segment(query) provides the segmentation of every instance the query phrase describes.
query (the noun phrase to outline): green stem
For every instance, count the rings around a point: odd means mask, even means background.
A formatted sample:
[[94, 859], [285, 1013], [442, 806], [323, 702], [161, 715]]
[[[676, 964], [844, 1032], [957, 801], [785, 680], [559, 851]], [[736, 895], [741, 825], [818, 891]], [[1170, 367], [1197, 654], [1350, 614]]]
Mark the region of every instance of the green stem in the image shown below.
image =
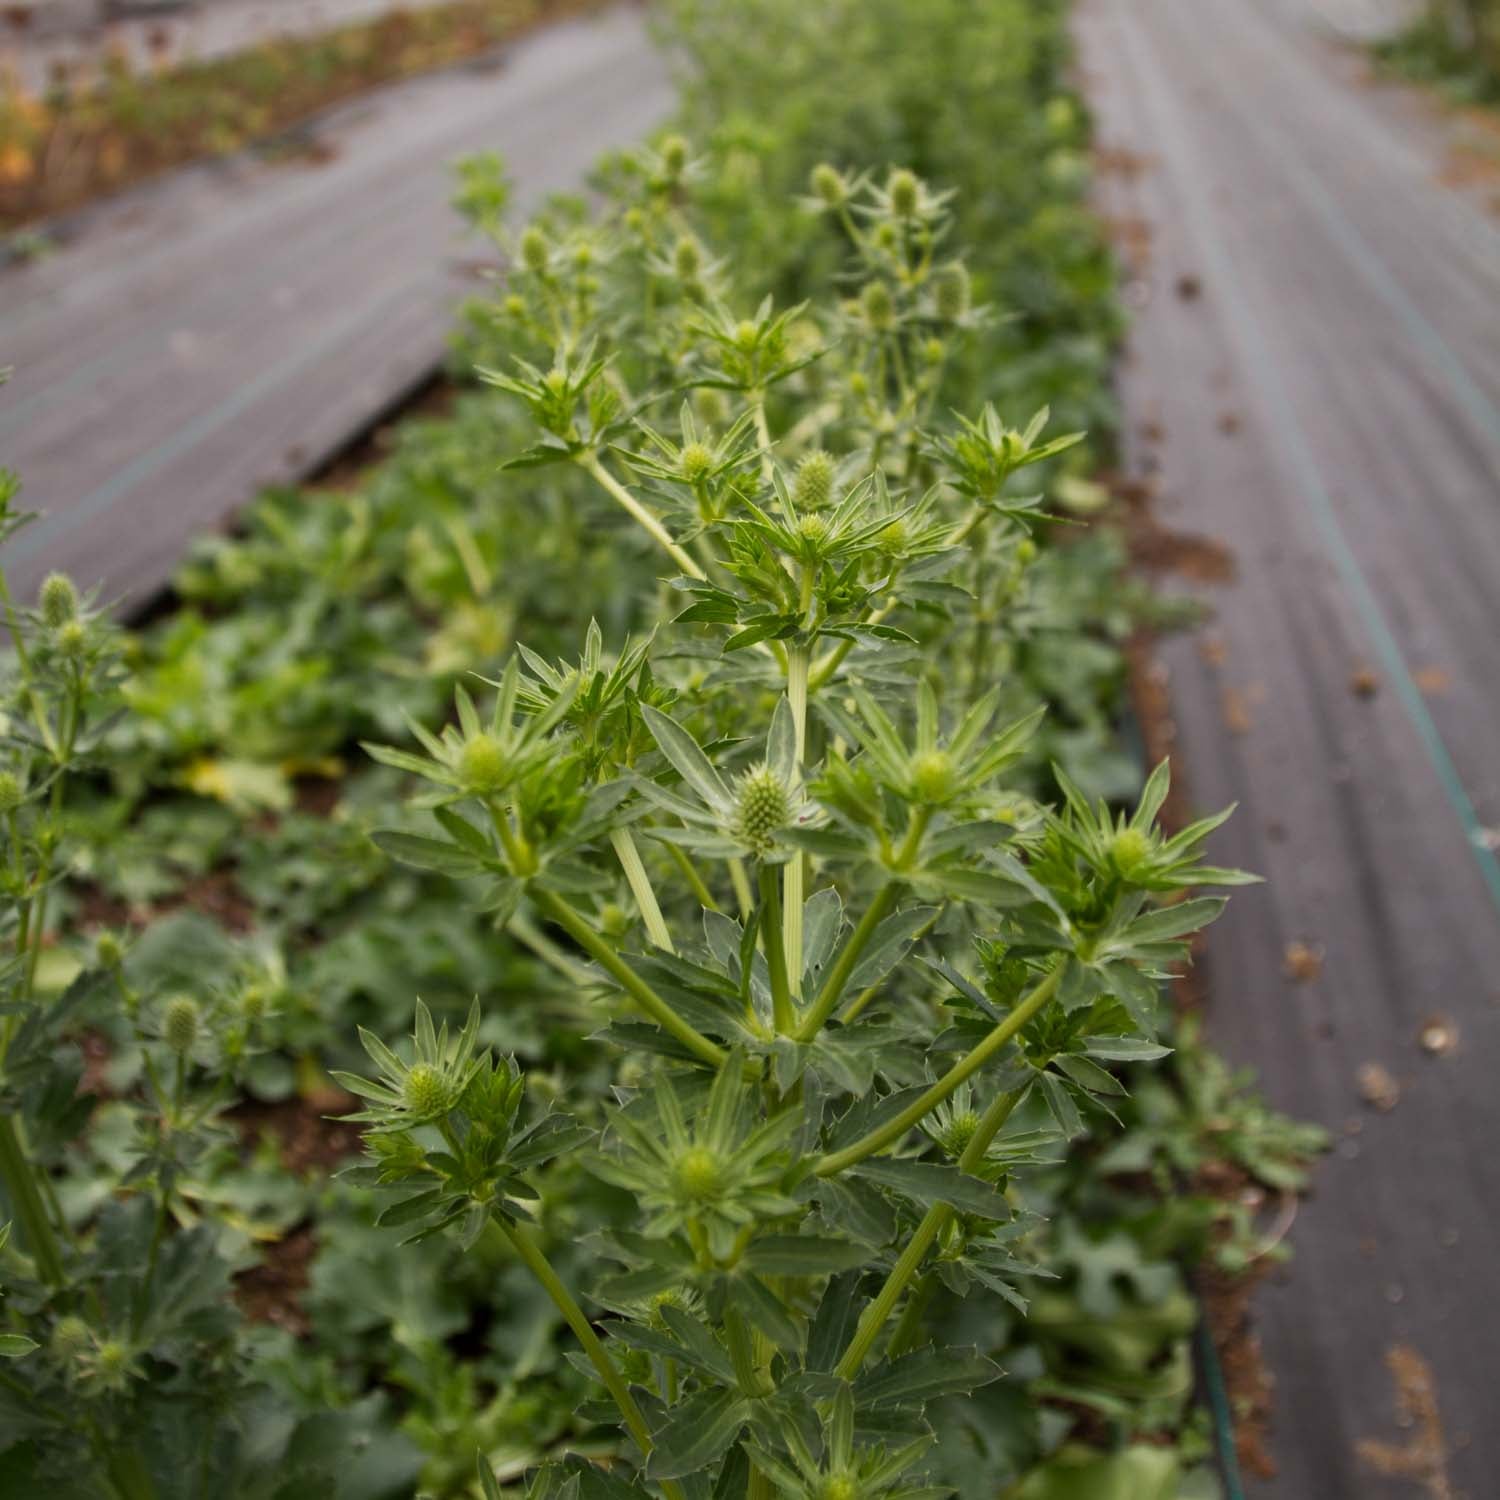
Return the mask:
[[605, 941], [565, 899], [556, 893], [534, 885], [529, 892], [538, 909], [560, 926], [613, 977], [645, 1013], [686, 1046], [694, 1055], [716, 1067], [726, 1059], [724, 1051], [676, 1014], [669, 1005], [614, 952]]
[[12, 1116], [0, 1116], [0, 1181], [4, 1182], [8, 1197], [19, 1222], [21, 1232], [42, 1280], [51, 1287], [61, 1287], [66, 1279], [59, 1245], [51, 1224], [33, 1169], [24, 1152]]
[[[848, 1025], [859, 1015], [880, 992], [884, 984], [883, 978], [867, 987], [851, 1000], [839, 1016], [841, 1024]], [[934, 909], [932, 914], [911, 936], [910, 945], [914, 946], [930, 934], [936, 925], [945, 907], [941, 904]]]
[[518, 913], [511, 917], [507, 925], [508, 930], [542, 960], [576, 986], [584, 986], [590, 983], [591, 977], [585, 967], [577, 963], [522, 914]]
[[[799, 1041], [808, 1042], [813, 1039], [836, 1007], [864, 950], [899, 895], [903, 884], [900, 874], [894, 874], [874, 899], [844, 947], [820, 990], [818, 997], [796, 1036]], [[891, 860], [893, 872], [908, 870], [920, 851], [921, 843], [933, 815], [931, 809], [923, 808], [912, 811], [904, 841]]]
[[685, 850], [675, 843], [671, 843], [666, 846], [670, 855], [687, 881], [695, 898], [704, 909], [716, 912], [720, 910], [717, 902]]
[[798, 1042], [809, 1043], [816, 1037], [837, 1006], [863, 953], [875, 931], [894, 906], [902, 886], [900, 881], [891, 880], [884, 885], [871, 902], [839, 954], [823, 983], [816, 999], [795, 1035]]
[[822, 1157], [813, 1168], [817, 1176], [831, 1176], [882, 1150], [900, 1138], [1006, 1046], [1029, 1020], [1051, 1000], [1061, 979], [1062, 965], [1057, 964], [989, 1035], [909, 1106], [883, 1126], [839, 1151]]
[[760, 451], [761, 474], [763, 483], [769, 486], [772, 482], [773, 470], [771, 451], [772, 442], [766, 410], [764, 392], [758, 391], [748, 394], [752, 408]]
[[686, 575], [702, 581], [707, 575], [694, 558], [679, 545], [666, 530], [660, 521], [635, 499], [624, 486], [605, 469], [594, 453], [581, 460], [584, 468], [668, 554]]
[[731, 880], [742, 919], [749, 920], [754, 907], [754, 902], [743, 861], [736, 856], [728, 860]]
[[[619, 1409], [626, 1425], [643, 1456], [648, 1456], [653, 1447], [649, 1429], [625, 1379], [605, 1348], [582, 1309], [559, 1277], [542, 1251], [519, 1226], [507, 1223], [497, 1215], [494, 1219], [509, 1242], [554, 1303], [583, 1347], [585, 1352]], [[682, 1491], [674, 1481], [661, 1481], [662, 1492], [672, 1500], [682, 1500]]]
[[[877, 1296], [864, 1310], [850, 1343], [834, 1372], [843, 1380], [852, 1380], [859, 1372], [880, 1331], [893, 1312], [906, 1287], [931, 1247], [952, 1221], [954, 1212], [949, 1205], [938, 1203], [927, 1211]], [[959, 1170], [972, 1174], [982, 1165], [993, 1139], [1027, 1091], [1023, 1088], [998, 1094], [986, 1111], [958, 1162]]]
[[157, 1491], [138, 1449], [131, 1445], [106, 1444], [105, 1463], [111, 1485], [121, 1500], [156, 1500]]
[[796, 1022], [788, 978], [787, 959], [782, 923], [781, 900], [774, 866], [761, 865], [758, 872], [763, 937], [772, 993], [774, 1024], [779, 1035], [790, 1034]]
[[645, 925], [648, 937], [653, 945], [670, 953], [675, 953], [675, 948], [639, 851], [629, 828], [617, 828], [610, 835], [612, 845], [615, 851]]
[[[786, 960], [791, 988], [794, 994], [800, 996], [802, 979], [805, 858], [799, 851], [785, 866], [783, 877], [783, 900]], [[808, 696], [809, 653], [807, 647], [801, 644], [787, 647], [787, 696], [793, 719], [797, 779], [800, 784], [805, 753]]]

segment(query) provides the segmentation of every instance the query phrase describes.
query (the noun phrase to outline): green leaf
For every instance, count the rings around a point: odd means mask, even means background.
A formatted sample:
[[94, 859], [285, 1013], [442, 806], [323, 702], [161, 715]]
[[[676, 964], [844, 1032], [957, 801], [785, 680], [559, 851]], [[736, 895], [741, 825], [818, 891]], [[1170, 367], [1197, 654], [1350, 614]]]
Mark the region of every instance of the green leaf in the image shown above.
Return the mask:
[[994, 1186], [959, 1171], [956, 1167], [934, 1162], [872, 1157], [851, 1168], [852, 1174], [895, 1190], [926, 1207], [942, 1202], [960, 1212], [998, 1221], [1010, 1217], [1010, 1207], [1004, 1196]]
[[393, 830], [378, 830], [371, 835], [373, 842], [393, 858], [405, 864], [462, 879], [485, 873], [490, 864], [458, 844]]
[[921, 1405], [930, 1400], [949, 1395], [965, 1395], [1000, 1378], [1003, 1373], [1000, 1367], [973, 1348], [931, 1346], [874, 1367], [855, 1381], [854, 1393], [859, 1408], [885, 1409]]
[[863, 1246], [845, 1240], [796, 1235], [767, 1235], [754, 1240], [746, 1252], [743, 1262], [747, 1269], [774, 1276], [831, 1275], [861, 1265], [868, 1259], [868, 1250]]
[[17, 1360], [40, 1346], [33, 1340], [21, 1334], [4, 1333], [0, 1335], [0, 1357]]
[[697, 1473], [717, 1461], [733, 1444], [749, 1417], [750, 1403], [734, 1390], [703, 1390], [671, 1409], [666, 1424], [653, 1434], [653, 1449], [646, 1467], [647, 1477], [656, 1480], [679, 1478]]

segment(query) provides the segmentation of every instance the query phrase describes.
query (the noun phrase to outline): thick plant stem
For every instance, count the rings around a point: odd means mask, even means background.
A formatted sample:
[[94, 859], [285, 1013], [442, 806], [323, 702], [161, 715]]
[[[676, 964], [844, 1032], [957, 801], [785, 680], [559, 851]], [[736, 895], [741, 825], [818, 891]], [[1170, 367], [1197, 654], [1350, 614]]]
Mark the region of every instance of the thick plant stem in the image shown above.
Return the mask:
[[[790, 985], [794, 996], [800, 996], [803, 964], [803, 919], [806, 858], [799, 851], [785, 866], [783, 880], [783, 899], [786, 957]], [[807, 646], [798, 645], [787, 648], [787, 696], [793, 719], [797, 777], [800, 784], [805, 754], [809, 660]]]
[[611, 833], [610, 838], [644, 923], [648, 937], [653, 945], [670, 953], [675, 953], [674, 945], [637, 846], [629, 828], [618, 828]]
[[795, 1025], [795, 1013], [792, 1005], [788, 978], [787, 959], [782, 923], [781, 900], [774, 866], [761, 865], [759, 872], [759, 885], [761, 904], [762, 934], [772, 993], [774, 1024], [779, 1035], [790, 1035]]
[[841, 1150], [822, 1157], [813, 1168], [817, 1176], [831, 1176], [893, 1144], [1006, 1046], [1029, 1020], [1050, 1001], [1061, 979], [1062, 966], [1058, 963], [988, 1036], [909, 1106], [883, 1126]]
[[754, 901], [743, 861], [736, 857], [728, 861], [731, 880], [742, 919], [748, 920], [754, 908]]
[[[653, 1446], [648, 1427], [624, 1377], [601, 1342], [583, 1311], [542, 1252], [520, 1227], [505, 1222], [497, 1216], [493, 1220], [554, 1303], [583, 1347], [585, 1353], [619, 1409], [625, 1424], [643, 1455], [649, 1455]], [[682, 1490], [672, 1481], [661, 1481], [662, 1492], [672, 1500], [682, 1500]]]
[[687, 881], [695, 898], [705, 910], [717, 912], [721, 909], [688, 855], [681, 847], [673, 843], [666, 846], [670, 855]]
[[156, 1500], [157, 1491], [138, 1449], [132, 1446], [111, 1446], [107, 1450], [106, 1466], [111, 1487], [122, 1500]]
[[591, 454], [581, 461], [584, 468], [629, 515], [662, 547], [685, 574], [700, 581], [707, 577], [698, 562], [674, 540], [658, 519], [636, 500], [625, 487], [606, 470], [595, 455]]
[[806, 1015], [796, 1033], [796, 1039], [804, 1044], [814, 1040], [837, 1006], [863, 953], [875, 931], [894, 906], [901, 889], [901, 882], [892, 880], [887, 882], [873, 899], [843, 947], [823, 983], [812, 1007]]
[[[909, 1283], [931, 1247], [952, 1221], [954, 1212], [949, 1205], [939, 1203], [927, 1211], [875, 1299], [865, 1308], [849, 1345], [834, 1372], [845, 1381], [854, 1379]], [[959, 1170], [972, 1174], [982, 1165], [991, 1142], [1027, 1091], [1023, 1088], [999, 1094], [986, 1111], [958, 1162]]]
[[32, 1168], [21, 1145], [13, 1116], [0, 1116], [0, 1178], [4, 1183], [27, 1247], [35, 1262], [39, 1276], [48, 1285], [55, 1288], [63, 1285], [66, 1279], [60, 1249]]
[[614, 978], [642, 1010], [698, 1057], [716, 1067], [724, 1061], [724, 1051], [686, 1022], [610, 948], [608, 944], [568, 902], [555, 892], [534, 885], [529, 895], [538, 909], [560, 926]]
[[[903, 883], [900, 876], [892, 876], [871, 903], [829, 972], [814, 1004], [797, 1033], [797, 1039], [805, 1043], [813, 1039], [837, 1006], [867, 945], [899, 896]], [[907, 870], [918, 853], [932, 815], [930, 809], [919, 809], [912, 814], [904, 841], [894, 856], [892, 869]]]

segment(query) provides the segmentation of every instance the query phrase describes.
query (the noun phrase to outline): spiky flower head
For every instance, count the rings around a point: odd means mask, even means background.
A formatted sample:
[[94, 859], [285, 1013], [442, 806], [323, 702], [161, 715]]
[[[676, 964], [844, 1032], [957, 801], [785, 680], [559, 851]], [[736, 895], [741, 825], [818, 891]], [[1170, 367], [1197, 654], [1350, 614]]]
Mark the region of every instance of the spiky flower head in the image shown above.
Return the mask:
[[76, 586], [70, 577], [60, 572], [52, 572], [44, 579], [39, 594], [40, 608], [44, 622], [55, 631], [76, 618], [79, 608], [79, 596]]
[[163, 1039], [170, 1050], [179, 1055], [184, 1055], [191, 1051], [199, 1036], [201, 1024], [201, 1012], [197, 1003], [189, 996], [176, 996], [168, 1003], [163, 1012], [161, 1029]]
[[464, 742], [459, 752], [456, 766], [464, 791], [481, 796], [492, 795], [504, 789], [510, 777], [510, 766], [504, 747], [493, 733], [481, 732]]
[[404, 1106], [413, 1116], [425, 1119], [433, 1119], [447, 1113], [452, 1101], [451, 1088], [438, 1067], [427, 1063], [418, 1063], [409, 1070], [402, 1084], [401, 1094]]
[[59, 1364], [70, 1366], [92, 1345], [93, 1339], [92, 1331], [83, 1319], [75, 1315], [68, 1315], [59, 1319], [53, 1330], [50, 1342], [50, 1351]]
[[531, 225], [522, 234], [519, 245], [521, 260], [528, 271], [538, 274], [546, 270], [550, 259], [550, 246], [546, 234], [539, 226]]
[[955, 788], [957, 768], [950, 753], [939, 747], [918, 752], [911, 760], [911, 779], [916, 801], [934, 805], [943, 803], [951, 797]]
[[1126, 826], [1114, 835], [1110, 850], [1110, 860], [1122, 876], [1128, 878], [1139, 870], [1149, 858], [1152, 850], [1152, 842], [1147, 832], [1140, 828]]
[[778, 834], [789, 824], [791, 812], [791, 802], [786, 785], [769, 766], [763, 764], [743, 774], [738, 782], [734, 824], [734, 831], [740, 842], [758, 858], [763, 858], [775, 849]]
[[683, 447], [679, 456], [678, 465], [683, 481], [695, 486], [704, 482], [709, 476], [715, 465], [714, 452], [703, 442], [690, 442]]
[[813, 194], [827, 206], [836, 209], [844, 205], [849, 197], [849, 185], [841, 173], [829, 163], [824, 162], [815, 166], [810, 175], [810, 186]]
[[922, 195], [921, 183], [915, 174], [906, 169], [896, 169], [890, 175], [886, 189], [892, 211], [900, 218], [914, 218], [920, 210]]
[[869, 327], [878, 332], [888, 331], [894, 326], [896, 315], [895, 303], [889, 287], [882, 281], [872, 281], [865, 286], [860, 297], [860, 309]]
[[960, 321], [970, 310], [972, 299], [972, 288], [969, 273], [965, 265], [959, 261], [953, 261], [942, 267], [935, 276], [933, 285], [935, 309], [939, 318], [951, 323]]
[[819, 450], [806, 454], [799, 462], [794, 479], [793, 501], [799, 511], [816, 511], [827, 506], [832, 498], [836, 467], [829, 453]]
[[12, 813], [21, 806], [25, 795], [25, 788], [20, 778], [11, 770], [0, 770], [0, 815]]
[[703, 264], [703, 250], [698, 240], [690, 235], [684, 235], [676, 241], [673, 252], [673, 264], [677, 276], [684, 281], [690, 282], [696, 279], [701, 272]]
[[689, 157], [689, 145], [686, 139], [680, 135], [674, 134], [668, 136], [662, 141], [659, 154], [664, 171], [673, 179], [680, 177], [686, 168]]

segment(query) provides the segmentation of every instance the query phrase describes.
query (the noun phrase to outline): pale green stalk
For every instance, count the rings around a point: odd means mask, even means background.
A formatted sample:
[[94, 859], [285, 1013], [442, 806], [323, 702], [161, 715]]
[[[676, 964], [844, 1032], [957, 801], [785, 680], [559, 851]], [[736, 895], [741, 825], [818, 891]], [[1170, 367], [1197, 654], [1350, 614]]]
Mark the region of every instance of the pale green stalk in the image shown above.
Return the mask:
[[1005, 1047], [1031, 1018], [1051, 1000], [1060, 982], [1063, 967], [1058, 963], [990, 1034], [909, 1106], [884, 1125], [843, 1149], [820, 1158], [813, 1169], [817, 1176], [831, 1176], [884, 1149], [899, 1139]]
[[[875, 1299], [865, 1308], [850, 1343], [834, 1372], [845, 1381], [855, 1379], [883, 1326], [888, 1321], [909, 1281], [918, 1269], [930, 1248], [952, 1221], [955, 1213], [948, 1204], [938, 1203], [927, 1211]], [[992, 1141], [1026, 1092], [1024, 1088], [999, 1094], [987, 1109], [958, 1162], [959, 1170], [972, 1175], [981, 1167]]]
[[628, 827], [613, 829], [610, 839], [645, 925], [648, 937], [654, 946], [670, 953], [675, 953], [675, 948], [638, 848]]
[[702, 1060], [716, 1067], [722, 1064], [726, 1055], [722, 1049], [681, 1018], [661, 996], [626, 964], [570, 903], [557, 893], [534, 885], [530, 892], [531, 899], [541, 912], [559, 925], [616, 980], [642, 1011]]
[[774, 866], [761, 865], [759, 872], [759, 883], [761, 903], [762, 935], [772, 994], [774, 1026], [779, 1035], [789, 1035], [796, 1022], [790, 992], [780, 895]]
[[[783, 900], [787, 966], [793, 997], [800, 997], [803, 957], [805, 856], [797, 851], [785, 866], [783, 880]], [[787, 647], [787, 696], [793, 717], [797, 782], [800, 786], [805, 753], [808, 694], [809, 653], [807, 646], [799, 644]]]
[[606, 491], [668, 554], [687, 576], [701, 581], [707, 577], [698, 562], [674, 540], [659, 520], [635, 499], [626, 488], [607, 471], [593, 453], [580, 460], [583, 467]]
[[[554, 1303], [583, 1347], [585, 1353], [619, 1409], [627, 1427], [643, 1455], [649, 1456], [653, 1448], [649, 1429], [624, 1377], [610, 1356], [581, 1308], [553, 1268], [545, 1255], [520, 1226], [507, 1223], [496, 1214], [493, 1220]], [[684, 1500], [682, 1489], [674, 1481], [664, 1480], [659, 1483], [663, 1494], [670, 1500]]]

